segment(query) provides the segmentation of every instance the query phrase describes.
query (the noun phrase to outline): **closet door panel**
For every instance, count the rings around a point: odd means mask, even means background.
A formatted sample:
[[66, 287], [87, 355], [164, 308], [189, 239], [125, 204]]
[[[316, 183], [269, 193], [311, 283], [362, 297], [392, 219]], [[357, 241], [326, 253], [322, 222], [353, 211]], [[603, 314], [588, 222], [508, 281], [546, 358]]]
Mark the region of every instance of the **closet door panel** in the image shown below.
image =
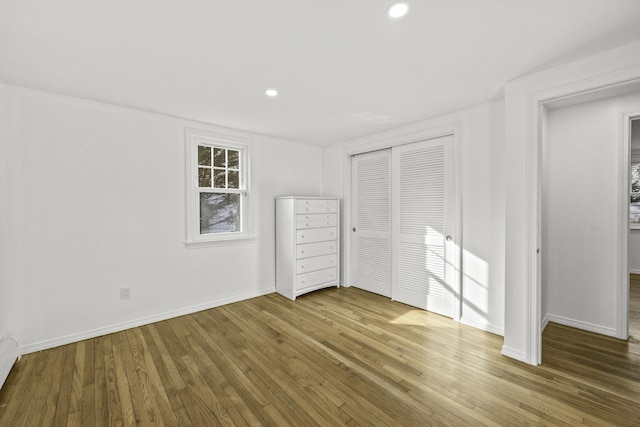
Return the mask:
[[448, 136], [405, 145], [393, 149], [392, 165], [393, 199], [393, 276], [392, 299], [450, 317], [454, 315], [454, 292], [455, 268], [452, 272], [449, 254], [447, 236], [451, 236], [455, 223], [455, 212], [451, 203], [453, 190], [451, 157], [453, 138]]
[[391, 293], [391, 150], [383, 150], [354, 156], [352, 160], [352, 194], [354, 202], [352, 206], [352, 263], [353, 267], [352, 280], [352, 285], [368, 291], [390, 297]]

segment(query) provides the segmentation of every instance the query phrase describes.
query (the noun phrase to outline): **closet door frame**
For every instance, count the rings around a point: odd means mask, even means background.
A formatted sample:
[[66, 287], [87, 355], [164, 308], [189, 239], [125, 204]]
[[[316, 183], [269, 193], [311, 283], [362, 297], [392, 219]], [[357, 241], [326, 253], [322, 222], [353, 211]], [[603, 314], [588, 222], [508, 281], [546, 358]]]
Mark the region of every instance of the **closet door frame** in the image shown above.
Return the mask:
[[425, 128], [390, 136], [390, 133], [359, 140], [357, 144], [346, 146], [343, 167], [344, 218], [342, 231], [345, 250], [341, 253], [345, 254], [343, 277], [345, 286], [351, 286], [353, 278], [352, 259], [352, 202], [352, 170], [351, 166], [352, 156], [369, 152], [413, 143], [435, 138], [452, 135], [453, 139], [453, 186], [455, 194], [455, 214], [453, 240], [455, 247], [452, 263], [457, 273], [454, 281], [454, 301], [453, 320], [460, 321], [463, 290], [461, 286], [462, 280], [462, 250], [463, 244], [462, 219], [461, 156], [460, 146], [461, 142], [462, 126], [461, 122], [454, 122], [443, 125]]

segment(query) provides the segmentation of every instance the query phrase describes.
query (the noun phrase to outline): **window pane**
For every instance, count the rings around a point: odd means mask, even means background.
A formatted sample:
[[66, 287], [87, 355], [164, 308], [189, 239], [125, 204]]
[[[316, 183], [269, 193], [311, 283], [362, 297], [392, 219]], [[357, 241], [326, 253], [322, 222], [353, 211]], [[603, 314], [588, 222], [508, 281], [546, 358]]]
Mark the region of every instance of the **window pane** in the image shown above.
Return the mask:
[[214, 166], [216, 167], [220, 167], [222, 168], [226, 166], [226, 162], [225, 155], [226, 149], [214, 148]]
[[239, 169], [239, 151], [233, 150], [227, 150], [228, 154], [228, 163], [227, 167], [230, 168], [235, 169]]
[[214, 188], [226, 188], [226, 178], [225, 180], [226, 171], [223, 169], [214, 169]]
[[207, 168], [199, 168], [198, 172], [199, 174], [198, 180], [199, 184], [199, 187], [211, 187], [211, 169]]
[[198, 165], [203, 166], [211, 166], [211, 147], [203, 146], [198, 146]]
[[640, 163], [632, 163], [631, 166], [631, 192], [640, 192]]
[[631, 196], [630, 199], [630, 224], [640, 224], [640, 196]]
[[234, 232], [240, 232], [240, 194], [200, 193], [200, 233], [204, 234]]
[[239, 189], [239, 172], [237, 171], [229, 170], [228, 173], [228, 188], [235, 189]]

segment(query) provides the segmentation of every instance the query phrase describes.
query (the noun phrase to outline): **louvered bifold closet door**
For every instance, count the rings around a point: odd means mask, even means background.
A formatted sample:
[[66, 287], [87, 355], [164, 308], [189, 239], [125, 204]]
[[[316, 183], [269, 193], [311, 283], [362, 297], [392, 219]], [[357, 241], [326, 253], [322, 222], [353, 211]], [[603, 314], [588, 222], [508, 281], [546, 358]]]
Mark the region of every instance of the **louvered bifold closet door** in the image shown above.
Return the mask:
[[454, 296], [452, 283], [455, 273], [447, 262], [447, 243], [446, 236], [450, 234], [456, 221], [452, 207], [452, 171], [451, 158], [453, 137], [447, 136], [393, 148], [392, 164], [393, 174], [393, 272], [392, 299], [450, 317], [454, 316]]
[[391, 296], [391, 193], [391, 150], [382, 150], [374, 152], [352, 156], [352, 195], [354, 202], [352, 206], [352, 257], [353, 279], [351, 284], [359, 288], [389, 297]]

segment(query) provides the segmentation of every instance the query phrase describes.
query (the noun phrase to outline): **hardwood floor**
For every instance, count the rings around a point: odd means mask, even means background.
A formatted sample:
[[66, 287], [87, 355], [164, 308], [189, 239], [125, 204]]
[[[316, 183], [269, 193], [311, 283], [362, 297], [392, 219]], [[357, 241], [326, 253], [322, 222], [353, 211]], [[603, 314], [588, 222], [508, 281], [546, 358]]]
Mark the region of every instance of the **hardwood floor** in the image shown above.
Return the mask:
[[313, 292], [293, 302], [274, 294], [25, 356], [16, 364], [0, 394], [0, 426], [82, 425], [145, 425], [214, 426], [218, 425], [313, 426], [526, 425], [637, 425], [640, 418], [640, 357], [637, 340], [629, 343], [551, 324], [544, 333], [544, 365], [535, 368], [500, 356], [501, 338], [351, 287]]
[[[633, 343], [638, 344], [640, 343], [640, 275], [636, 274], [630, 274], [629, 315], [629, 333], [631, 337], [630, 341]], [[637, 344], [635, 348], [636, 354], [640, 354], [639, 348]]]

